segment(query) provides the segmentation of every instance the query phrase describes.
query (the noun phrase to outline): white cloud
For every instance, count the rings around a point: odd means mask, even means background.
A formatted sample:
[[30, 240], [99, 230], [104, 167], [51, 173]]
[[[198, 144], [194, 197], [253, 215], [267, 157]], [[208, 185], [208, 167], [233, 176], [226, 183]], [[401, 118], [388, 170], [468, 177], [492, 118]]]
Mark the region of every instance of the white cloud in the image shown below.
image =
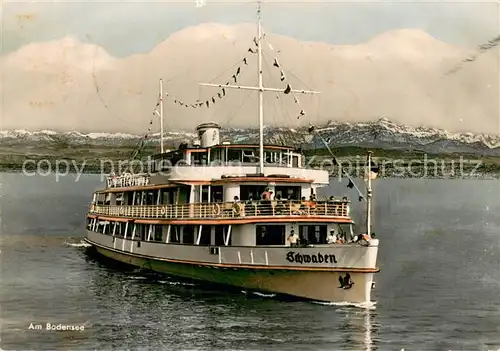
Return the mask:
[[[73, 38], [28, 45], [2, 58], [0, 64], [4, 70], [3, 91], [3, 128], [47, 129], [91, 131], [143, 132], [148, 126], [157, 97], [157, 79], [163, 76], [166, 90], [185, 102], [204, 101], [218, 92], [209, 88], [199, 88], [198, 82], [226, 82], [236, 68], [229, 70], [246, 53], [256, 30], [252, 25], [226, 26], [212, 23], [191, 27], [176, 33], [146, 54], [137, 54], [121, 59], [112, 56], [96, 45], [82, 43]], [[463, 49], [437, 40], [419, 29], [390, 31], [363, 44], [334, 46], [323, 43], [301, 42], [292, 38], [269, 34], [269, 39], [275, 49], [281, 51], [279, 61], [286, 71], [293, 87], [301, 87], [303, 82], [313, 89], [322, 91], [320, 99], [305, 97], [299, 98], [308, 116], [297, 122], [298, 109], [291, 96], [282, 96], [280, 100], [273, 94], [266, 94], [266, 124], [284, 124], [294, 127], [301, 123], [315, 123], [328, 120], [365, 120], [385, 116], [402, 123], [484, 132], [498, 131], [497, 60], [494, 52], [487, 53], [450, 76], [444, 73], [464, 58], [466, 53]], [[229, 90], [226, 97], [212, 108], [186, 108], [166, 102], [166, 121], [168, 129], [191, 128], [201, 121], [214, 120], [224, 125], [239, 126], [257, 125], [256, 94]], [[264, 67], [273, 73], [264, 77], [267, 86], [284, 87], [277, 70], [272, 67], [273, 55], [268, 49]], [[248, 56], [249, 66], [241, 64], [240, 84], [255, 85], [255, 56]], [[280, 101], [285, 103], [284, 111]]]

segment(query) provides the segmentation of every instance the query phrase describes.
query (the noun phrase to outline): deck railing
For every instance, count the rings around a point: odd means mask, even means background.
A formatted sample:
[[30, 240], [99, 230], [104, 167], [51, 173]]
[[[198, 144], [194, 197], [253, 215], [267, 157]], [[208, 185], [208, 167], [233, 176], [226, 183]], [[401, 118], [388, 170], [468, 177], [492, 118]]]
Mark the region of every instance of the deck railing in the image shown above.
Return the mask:
[[261, 202], [255, 203], [202, 203], [171, 205], [137, 205], [133, 206], [107, 205], [91, 205], [89, 212], [92, 214], [121, 217], [163, 219], [163, 218], [176, 219], [213, 219], [228, 218], [241, 219], [241, 218], [269, 216], [273, 217], [286, 216], [313, 216], [336, 217], [349, 217], [349, 203], [344, 201], [334, 202], [313, 202], [305, 201], [301, 202], [275, 201]]

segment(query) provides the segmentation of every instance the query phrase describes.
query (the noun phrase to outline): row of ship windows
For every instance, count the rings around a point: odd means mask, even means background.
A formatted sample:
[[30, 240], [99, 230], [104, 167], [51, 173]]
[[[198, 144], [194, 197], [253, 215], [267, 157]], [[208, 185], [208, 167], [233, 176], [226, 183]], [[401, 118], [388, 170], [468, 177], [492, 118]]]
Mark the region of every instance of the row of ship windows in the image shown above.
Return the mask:
[[[132, 239], [133, 235], [135, 240], [145, 241], [213, 246], [231, 245], [232, 241], [232, 235], [228, 235], [229, 231], [229, 225], [202, 225], [200, 238], [198, 235], [200, 226], [196, 225], [170, 225], [170, 235], [168, 232], [168, 225], [130, 224], [119, 222], [98, 221], [94, 223], [92, 219], [88, 220], [87, 228], [92, 231], [117, 237]], [[255, 244], [267, 246], [280, 245], [286, 245], [288, 234], [285, 225], [255, 225]], [[314, 244], [327, 244], [327, 225], [298, 225], [299, 233], [300, 243], [305, 245]]]

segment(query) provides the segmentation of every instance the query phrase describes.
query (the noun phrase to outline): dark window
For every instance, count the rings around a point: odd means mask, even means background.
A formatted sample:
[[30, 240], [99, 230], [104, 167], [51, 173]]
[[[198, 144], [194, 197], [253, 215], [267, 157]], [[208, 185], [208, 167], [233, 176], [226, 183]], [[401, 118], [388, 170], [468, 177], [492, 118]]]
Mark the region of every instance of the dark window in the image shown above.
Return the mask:
[[180, 243], [180, 226], [172, 225], [171, 227], [170, 238], [170, 242], [175, 243]]
[[327, 241], [327, 225], [300, 225], [299, 228], [299, 232], [300, 242], [303, 244], [325, 244]]
[[259, 153], [257, 149], [253, 149], [249, 150], [242, 150], [243, 156], [243, 162], [246, 163], [257, 163], [258, 161], [258, 155]]
[[163, 241], [163, 225], [154, 225], [153, 228], [152, 240], [157, 241]]
[[193, 244], [195, 235], [194, 234], [195, 227], [192, 225], [185, 225], [183, 229], [183, 244]]
[[203, 225], [202, 227], [201, 236], [200, 240], [199, 245], [203, 245], [206, 246], [210, 245], [211, 233], [211, 226], [209, 225]]
[[211, 202], [222, 202], [223, 200], [223, 187], [221, 186], [211, 186], [211, 194], [210, 199], [211, 197]]
[[256, 245], [285, 245], [285, 225], [257, 225], [256, 228]]
[[301, 198], [301, 187], [299, 186], [276, 186], [275, 189], [275, 196], [278, 197], [278, 194], [281, 198], [281, 199], [285, 200], [289, 198], [292, 200], [300, 200]]
[[257, 201], [261, 198], [261, 194], [265, 191], [266, 187], [267, 186], [261, 185], [241, 185], [240, 188], [240, 199], [241, 201], [245, 201], [249, 200], [251, 195], [253, 200]]
[[191, 155], [191, 164], [194, 165], [203, 165], [207, 164], [207, 159], [208, 153], [206, 152], [192, 152]]
[[[214, 245], [219, 246], [224, 246], [224, 239], [229, 227], [226, 225], [218, 225], [220, 226], [215, 226], [215, 241]], [[230, 246], [231, 244], [232, 238], [230, 237], [228, 245]]]
[[239, 150], [228, 149], [227, 153], [228, 157], [228, 162], [232, 162], [236, 161], [241, 162], [242, 152], [243, 151]]

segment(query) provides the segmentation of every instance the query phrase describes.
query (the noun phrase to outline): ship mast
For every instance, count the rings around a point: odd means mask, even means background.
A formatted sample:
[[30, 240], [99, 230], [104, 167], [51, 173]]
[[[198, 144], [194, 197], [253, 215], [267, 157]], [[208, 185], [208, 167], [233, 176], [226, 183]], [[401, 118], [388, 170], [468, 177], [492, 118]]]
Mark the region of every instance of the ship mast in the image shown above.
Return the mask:
[[[257, 37], [255, 40], [257, 46], [258, 62], [258, 81], [259, 83], [257, 87], [253, 86], [244, 86], [224, 84], [226, 85], [218, 84], [199, 83], [202, 86], [208, 86], [222, 88], [228, 88], [244, 90], [255, 90], [259, 92], [259, 103], [258, 103], [259, 119], [259, 173], [264, 175], [264, 135], [263, 131], [264, 127], [264, 103], [263, 94], [265, 91], [283, 93], [285, 89], [267, 88], [263, 86], [262, 56], [262, 46], [261, 42], [263, 38], [261, 23], [261, 1], [258, 2], [257, 21]], [[321, 92], [290, 89], [288, 93], [313, 94], [318, 94]]]
[[263, 122], [264, 122], [263, 101], [263, 83], [262, 60], [262, 50], [261, 41], [262, 37], [261, 30], [261, 3], [259, 0], [257, 16], [258, 24], [257, 36], [258, 64], [259, 90], [259, 147], [259, 173], [264, 174], [264, 149], [263, 142], [264, 136], [263, 131], [264, 127]]
[[159, 100], [160, 106], [160, 152], [163, 153], [164, 151], [164, 129], [163, 118], [164, 120], [163, 113], [163, 81], [160, 77], [159, 84], [159, 96], [160, 102]]

